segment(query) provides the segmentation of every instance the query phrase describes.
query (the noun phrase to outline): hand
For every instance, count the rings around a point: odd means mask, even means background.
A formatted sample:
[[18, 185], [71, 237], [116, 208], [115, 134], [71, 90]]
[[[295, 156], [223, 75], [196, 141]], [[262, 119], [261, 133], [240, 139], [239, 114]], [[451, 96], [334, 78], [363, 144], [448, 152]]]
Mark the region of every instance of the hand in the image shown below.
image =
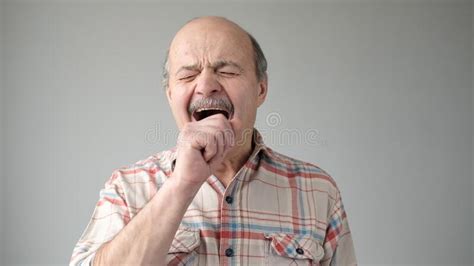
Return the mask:
[[177, 155], [176, 164], [172, 176], [178, 178], [181, 184], [192, 187], [197, 191], [206, 180], [222, 162], [225, 156], [234, 144], [235, 136], [231, 124], [223, 114], [216, 114], [203, 119], [199, 121], [190, 122], [185, 125], [179, 134], [177, 146]]

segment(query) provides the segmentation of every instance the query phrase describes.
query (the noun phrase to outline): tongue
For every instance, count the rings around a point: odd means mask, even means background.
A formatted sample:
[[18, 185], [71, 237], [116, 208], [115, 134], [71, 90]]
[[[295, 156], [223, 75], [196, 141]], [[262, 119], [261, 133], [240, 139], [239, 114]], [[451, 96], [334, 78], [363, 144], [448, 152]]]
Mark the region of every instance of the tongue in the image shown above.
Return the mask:
[[197, 122], [198, 121], [199, 121], [210, 116], [217, 114], [223, 114], [228, 120], [229, 116], [228, 112], [221, 110], [202, 110], [204, 111], [199, 111], [194, 113], [194, 115], [193, 115]]

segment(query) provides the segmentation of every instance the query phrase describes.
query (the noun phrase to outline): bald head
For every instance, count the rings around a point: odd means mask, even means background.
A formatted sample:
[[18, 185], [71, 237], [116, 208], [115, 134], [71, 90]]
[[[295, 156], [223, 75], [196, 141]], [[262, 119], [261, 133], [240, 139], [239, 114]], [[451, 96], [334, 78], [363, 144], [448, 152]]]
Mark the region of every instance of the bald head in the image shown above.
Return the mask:
[[207, 16], [192, 19], [183, 26], [176, 34], [171, 43], [167, 53], [163, 69], [163, 87], [167, 88], [169, 84], [170, 66], [180, 57], [189, 55], [191, 53], [198, 53], [202, 56], [209, 54], [217, 49], [223, 49], [223, 47], [234, 47], [233, 53], [240, 53], [247, 57], [253, 62], [257, 79], [261, 80], [266, 78], [267, 63], [264, 54], [255, 38], [235, 23], [223, 17]]
[[174, 42], [181, 37], [186, 35], [186, 34], [199, 32], [202, 33], [209, 33], [216, 32], [227, 33], [231, 36], [239, 37], [250, 41], [248, 38], [247, 32], [235, 23], [223, 17], [211, 16], [205, 16], [192, 19], [185, 24], [176, 34], [171, 44], [171, 48]]

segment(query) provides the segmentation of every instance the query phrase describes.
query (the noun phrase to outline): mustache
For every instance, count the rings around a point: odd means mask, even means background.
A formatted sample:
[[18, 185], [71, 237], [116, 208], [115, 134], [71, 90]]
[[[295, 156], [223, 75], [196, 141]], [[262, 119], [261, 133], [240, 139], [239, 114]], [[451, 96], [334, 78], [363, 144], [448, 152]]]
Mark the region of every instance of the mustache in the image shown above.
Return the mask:
[[189, 114], [191, 114], [191, 115], [196, 111], [201, 108], [217, 108], [226, 110], [231, 114], [233, 113], [234, 109], [234, 108], [232, 104], [228, 98], [217, 98], [209, 97], [207, 98], [203, 98], [195, 101], [189, 105], [188, 110]]

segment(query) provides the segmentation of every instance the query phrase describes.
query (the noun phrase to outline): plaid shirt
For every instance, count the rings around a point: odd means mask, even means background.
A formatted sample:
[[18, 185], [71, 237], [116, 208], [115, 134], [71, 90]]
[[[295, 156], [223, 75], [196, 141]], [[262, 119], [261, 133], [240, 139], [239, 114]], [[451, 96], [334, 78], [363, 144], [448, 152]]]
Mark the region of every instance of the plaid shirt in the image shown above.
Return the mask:
[[[169, 265], [354, 265], [356, 261], [353, 244], [348, 222], [339, 191], [333, 179], [319, 167], [280, 154], [265, 146], [259, 133], [255, 130], [254, 151], [226, 189], [214, 175], [210, 176], [200, 189], [185, 213], [168, 253], [167, 260]], [[70, 265], [89, 265], [99, 247], [113, 238], [151, 199], [171, 174], [171, 168], [177, 154], [174, 149], [156, 154], [131, 166], [116, 170], [100, 192], [100, 197], [90, 222], [74, 249]]]

